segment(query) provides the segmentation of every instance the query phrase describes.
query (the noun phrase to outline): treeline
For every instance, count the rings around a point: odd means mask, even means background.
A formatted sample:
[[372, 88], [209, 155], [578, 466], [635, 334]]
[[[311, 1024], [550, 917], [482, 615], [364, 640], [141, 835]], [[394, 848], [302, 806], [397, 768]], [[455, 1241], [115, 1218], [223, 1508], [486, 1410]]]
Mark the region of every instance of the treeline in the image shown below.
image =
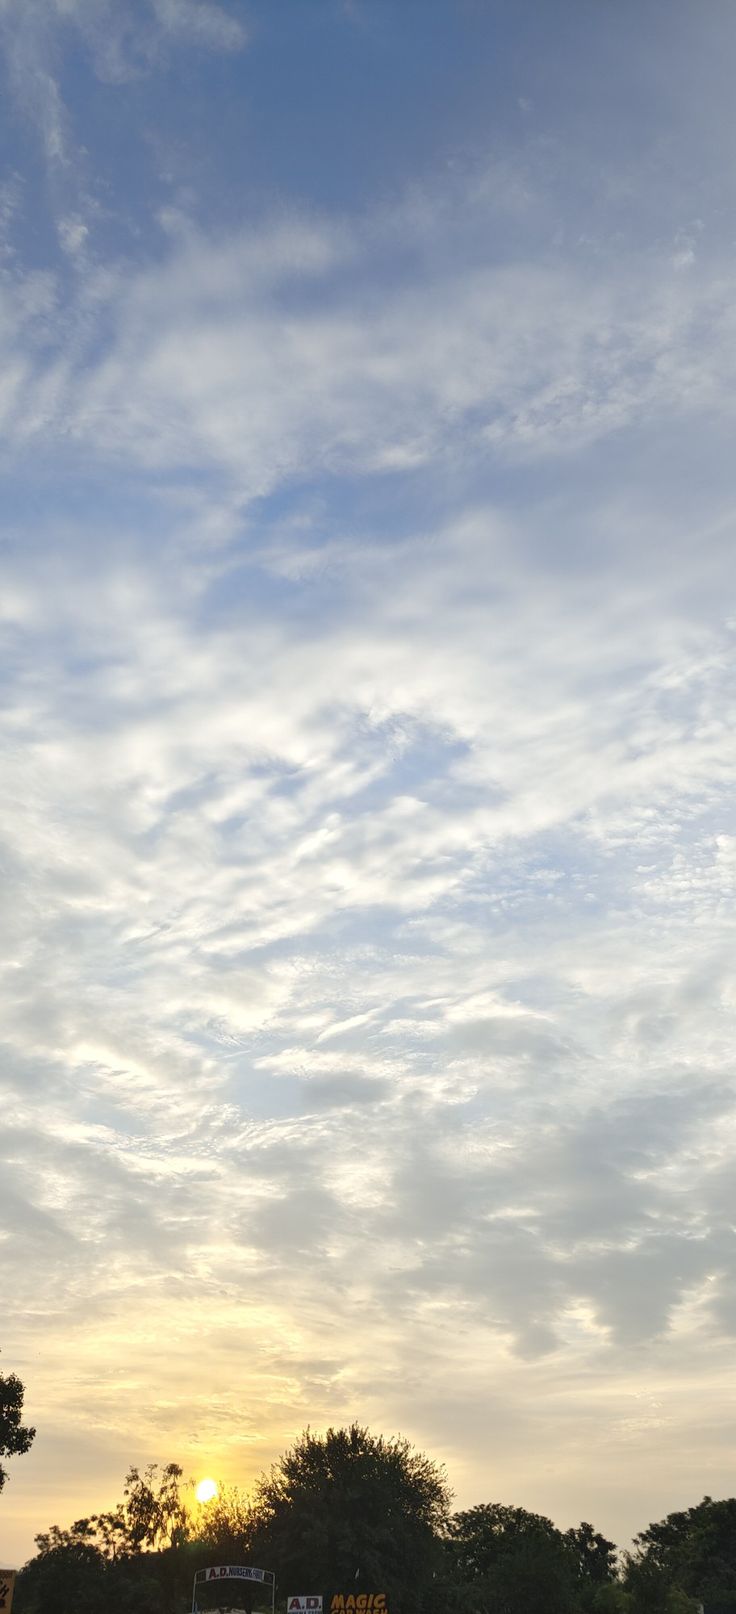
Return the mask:
[[[248, 1495], [233, 1486], [199, 1507], [178, 1465], [129, 1471], [121, 1502], [113, 1509], [62, 1528], [55, 1525], [36, 1538], [37, 1553], [19, 1575], [13, 1614], [183, 1614], [190, 1608], [194, 1571], [213, 1563], [246, 1563], [276, 1571], [277, 1608], [285, 1610], [287, 1594], [352, 1594], [359, 1611], [363, 1593], [385, 1592], [389, 1614], [693, 1614], [701, 1603], [709, 1614], [736, 1614], [736, 1500], [704, 1502], [648, 1527], [636, 1539], [634, 1550], [618, 1558], [615, 1546], [587, 1522], [563, 1532], [544, 1516], [494, 1502], [453, 1513], [445, 1472], [403, 1439], [385, 1439], [355, 1425], [319, 1437], [307, 1431]], [[253, 1609], [253, 1588], [235, 1585], [227, 1594], [228, 1605]]]

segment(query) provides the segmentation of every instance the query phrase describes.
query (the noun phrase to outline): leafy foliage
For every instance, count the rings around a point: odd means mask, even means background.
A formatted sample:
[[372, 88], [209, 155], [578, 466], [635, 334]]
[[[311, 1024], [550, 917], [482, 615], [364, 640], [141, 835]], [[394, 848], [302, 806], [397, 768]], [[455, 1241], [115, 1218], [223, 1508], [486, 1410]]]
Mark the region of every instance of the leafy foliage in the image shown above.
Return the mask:
[[565, 1614], [574, 1605], [578, 1570], [575, 1550], [549, 1519], [517, 1507], [487, 1503], [455, 1515], [450, 1522], [448, 1536], [454, 1579], [461, 1593], [462, 1605], [481, 1614], [559, 1614]]
[[194, 1525], [195, 1536], [198, 1542], [209, 1549], [214, 1557], [222, 1561], [244, 1561], [250, 1552], [255, 1532], [256, 1516], [252, 1502], [238, 1486], [220, 1487], [216, 1497], [203, 1508]]
[[55, 1525], [35, 1538], [38, 1552], [20, 1577], [18, 1605], [33, 1614], [45, 1614], [50, 1607], [58, 1614], [97, 1614], [112, 1608], [122, 1614], [163, 1614], [186, 1607], [193, 1574], [186, 1549], [192, 1529], [181, 1488], [182, 1469], [171, 1463], [160, 1470], [152, 1464], [143, 1473], [132, 1467], [126, 1477], [122, 1501], [111, 1511], [75, 1521], [67, 1530]]
[[[21, 1423], [25, 1391], [23, 1384], [16, 1374], [12, 1373], [8, 1375], [0, 1375], [0, 1457], [10, 1457], [27, 1453], [35, 1436], [36, 1430]], [[7, 1471], [0, 1462], [0, 1491], [8, 1478]]]
[[[449, 1515], [450, 1494], [443, 1470], [403, 1439], [385, 1439], [356, 1424], [318, 1436], [307, 1430], [248, 1496], [235, 1487], [221, 1489], [217, 1498], [199, 1511], [187, 1506], [187, 1490], [178, 1464], [128, 1470], [121, 1501], [110, 1511], [75, 1521], [68, 1529], [55, 1525], [36, 1538], [37, 1553], [18, 1578], [16, 1614], [187, 1614], [194, 1571], [216, 1561], [248, 1562], [276, 1570], [279, 1614], [287, 1592], [385, 1590], [390, 1614], [695, 1614], [702, 1601], [708, 1614], [736, 1614], [736, 1498], [716, 1503], [709, 1498], [642, 1531], [618, 1572], [613, 1544], [586, 1522], [563, 1533], [547, 1517], [494, 1502]], [[249, 1609], [252, 1587], [242, 1592]]]
[[383, 1589], [408, 1612], [416, 1608], [439, 1560], [438, 1536], [447, 1518], [450, 1495], [445, 1477], [437, 1465], [401, 1438], [384, 1439], [355, 1424], [346, 1429], [329, 1429], [323, 1438], [308, 1431], [256, 1487], [252, 1544], [264, 1564], [277, 1564], [282, 1587], [312, 1584], [344, 1591], [362, 1587]]
[[89, 1519], [81, 1519], [64, 1531], [56, 1526], [36, 1538], [38, 1554], [24, 1570], [20, 1578], [17, 1601], [21, 1607], [38, 1614], [53, 1608], [57, 1614], [96, 1614], [105, 1590], [105, 1561], [95, 1541], [94, 1525]]
[[657, 1573], [670, 1585], [676, 1585], [697, 1600], [719, 1605], [719, 1609], [736, 1608], [736, 1499], [716, 1501], [706, 1496], [701, 1503], [684, 1511], [672, 1513], [662, 1521], [652, 1524], [636, 1538], [636, 1551], [627, 1560], [627, 1580], [634, 1586], [641, 1575]]
[[168, 1464], [158, 1475], [158, 1466], [153, 1464], [148, 1466], [142, 1476], [136, 1467], [130, 1469], [126, 1478], [124, 1494], [125, 1501], [121, 1510], [129, 1550], [137, 1551], [143, 1547], [176, 1546], [187, 1539], [189, 1532], [187, 1513], [181, 1494], [182, 1469], [177, 1464]]
[[563, 1537], [576, 1557], [578, 1578], [581, 1584], [596, 1587], [603, 1586], [614, 1581], [616, 1573], [616, 1546], [586, 1522], [582, 1522], [578, 1527], [567, 1531]]

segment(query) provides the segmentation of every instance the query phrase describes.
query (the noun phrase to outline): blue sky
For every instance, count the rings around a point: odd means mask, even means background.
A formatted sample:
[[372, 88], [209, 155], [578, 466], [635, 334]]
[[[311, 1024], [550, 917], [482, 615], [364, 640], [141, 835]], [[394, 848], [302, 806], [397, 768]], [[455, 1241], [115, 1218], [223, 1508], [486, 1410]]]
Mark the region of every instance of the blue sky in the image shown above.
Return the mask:
[[734, 14], [730, 5], [316, 0], [241, 5], [159, 0], [0, 0], [4, 72], [0, 255], [2, 842], [3, 1364], [22, 1373], [39, 1438], [2, 1498], [6, 1549], [20, 1563], [37, 1530], [113, 1500], [128, 1464], [172, 1460], [246, 1484], [303, 1428], [354, 1417], [408, 1436], [446, 1462], [460, 1502], [519, 1501], [567, 1525], [587, 1516], [620, 1541], [669, 1509], [732, 1489], [733, 1254], [734, 546]]

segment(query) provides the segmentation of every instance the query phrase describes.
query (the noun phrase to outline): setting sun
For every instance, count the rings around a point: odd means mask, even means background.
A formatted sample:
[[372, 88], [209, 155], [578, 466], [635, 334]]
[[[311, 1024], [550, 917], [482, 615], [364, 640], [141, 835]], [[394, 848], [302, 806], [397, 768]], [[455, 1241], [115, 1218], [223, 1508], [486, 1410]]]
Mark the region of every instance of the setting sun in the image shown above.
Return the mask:
[[196, 1487], [196, 1497], [198, 1502], [202, 1503], [206, 1503], [214, 1499], [218, 1493], [218, 1487], [216, 1483], [213, 1479], [208, 1477], [201, 1480]]

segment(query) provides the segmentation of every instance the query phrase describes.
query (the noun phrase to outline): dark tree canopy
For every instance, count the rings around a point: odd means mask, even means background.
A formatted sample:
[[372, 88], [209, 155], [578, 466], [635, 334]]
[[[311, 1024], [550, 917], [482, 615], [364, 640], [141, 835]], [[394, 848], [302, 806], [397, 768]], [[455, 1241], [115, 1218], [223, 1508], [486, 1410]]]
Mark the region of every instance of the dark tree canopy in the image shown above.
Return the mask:
[[55, 1526], [36, 1538], [38, 1553], [22, 1572], [16, 1593], [15, 1606], [34, 1614], [53, 1609], [55, 1614], [97, 1614], [107, 1590], [104, 1579], [104, 1560], [94, 1540], [94, 1527], [89, 1520], [81, 1519], [65, 1530]]
[[652, 1524], [636, 1538], [636, 1551], [627, 1558], [626, 1580], [633, 1586], [644, 1576], [657, 1574], [670, 1586], [677, 1586], [691, 1597], [722, 1610], [736, 1609], [736, 1498], [716, 1501], [706, 1496], [701, 1503], [686, 1510], [670, 1514], [662, 1521]]
[[437, 1536], [447, 1517], [450, 1495], [442, 1469], [401, 1438], [387, 1439], [355, 1424], [317, 1436], [308, 1430], [262, 1481], [255, 1492], [253, 1545], [265, 1567], [277, 1564], [281, 1589], [386, 1590], [398, 1613], [421, 1606], [423, 1591], [432, 1576], [439, 1553]]
[[616, 1563], [616, 1546], [588, 1523], [583, 1521], [579, 1526], [565, 1532], [564, 1538], [576, 1555], [580, 1578], [596, 1584], [605, 1584], [615, 1579]]
[[76, 1521], [68, 1531], [55, 1526], [35, 1538], [40, 1555], [45, 1555], [58, 1548], [82, 1543], [93, 1548], [104, 1559], [113, 1560], [145, 1550], [175, 1546], [185, 1541], [190, 1534], [190, 1523], [181, 1487], [182, 1471], [178, 1464], [169, 1464], [159, 1471], [158, 1465], [150, 1464], [142, 1475], [135, 1466], [127, 1472], [122, 1500], [113, 1510]]
[[484, 1504], [454, 1515], [450, 1523], [448, 1544], [455, 1582], [462, 1606], [481, 1614], [566, 1614], [575, 1603], [578, 1566], [575, 1550], [549, 1519], [521, 1508], [496, 1504]]
[[[189, 1614], [194, 1572], [214, 1563], [247, 1563], [276, 1572], [276, 1614], [286, 1614], [287, 1594], [317, 1592], [329, 1599], [331, 1593], [354, 1594], [356, 1614], [361, 1593], [386, 1592], [388, 1614], [698, 1614], [736, 1614], [736, 1499], [702, 1503], [647, 1527], [617, 1570], [613, 1544], [586, 1522], [563, 1532], [546, 1516], [494, 1502], [449, 1515], [450, 1494], [443, 1470], [401, 1438], [387, 1439], [355, 1424], [317, 1436], [308, 1430], [248, 1495], [234, 1487], [222, 1489], [216, 1501], [198, 1510], [192, 1503], [192, 1491], [177, 1464], [128, 1470], [121, 1500], [115, 1507], [62, 1528], [56, 1525], [36, 1537], [37, 1553], [17, 1579], [15, 1614]], [[250, 1614], [264, 1605], [253, 1585], [236, 1586], [230, 1596]], [[23, 1386], [12, 1404], [19, 1424]]]
[[37, 1554], [21, 1573], [16, 1594], [18, 1614], [120, 1614], [183, 1614], [190, 1608], [193, 1572], [211, 1560], [211, 1545], [197, 1539], [196, 1523], [187, 1509], [181, 1469], [177, 1464], [151, 1465], [142, 1472], [132, 1467], [126, 1477], [122, 1499], [112, 1510], [75, 1521], [68, 1529], [54, 1525], [36, 1537]]
[[[23, 1385], [15, 1373], [0, 1376], [0, 1458], [10, 1457], [27, 1453], [35, 1436], [36, 1430], [21, 1423], [25, 1391]], [[0, 1491], [3, 1487], [8, 1477], [7, 1471], [0, 1461]]]
[[126, 1477], [123, 1503], [117, 1514], [102, 1516], [100, 1522], [109, 1518], [117, 1522], [118, 1513], [122, 1515], [128, 1548], [134, 1551], [142, 1547], [173, 1546], [186, 1539], [188, 1532], [187, 1510], [181, 1493], [182, 1468], [174, 1463], [165, 1466], [159, 1473], [157, 1464], [150, 1464], [142, 1475], [137, 1468], [131, 1468]]

